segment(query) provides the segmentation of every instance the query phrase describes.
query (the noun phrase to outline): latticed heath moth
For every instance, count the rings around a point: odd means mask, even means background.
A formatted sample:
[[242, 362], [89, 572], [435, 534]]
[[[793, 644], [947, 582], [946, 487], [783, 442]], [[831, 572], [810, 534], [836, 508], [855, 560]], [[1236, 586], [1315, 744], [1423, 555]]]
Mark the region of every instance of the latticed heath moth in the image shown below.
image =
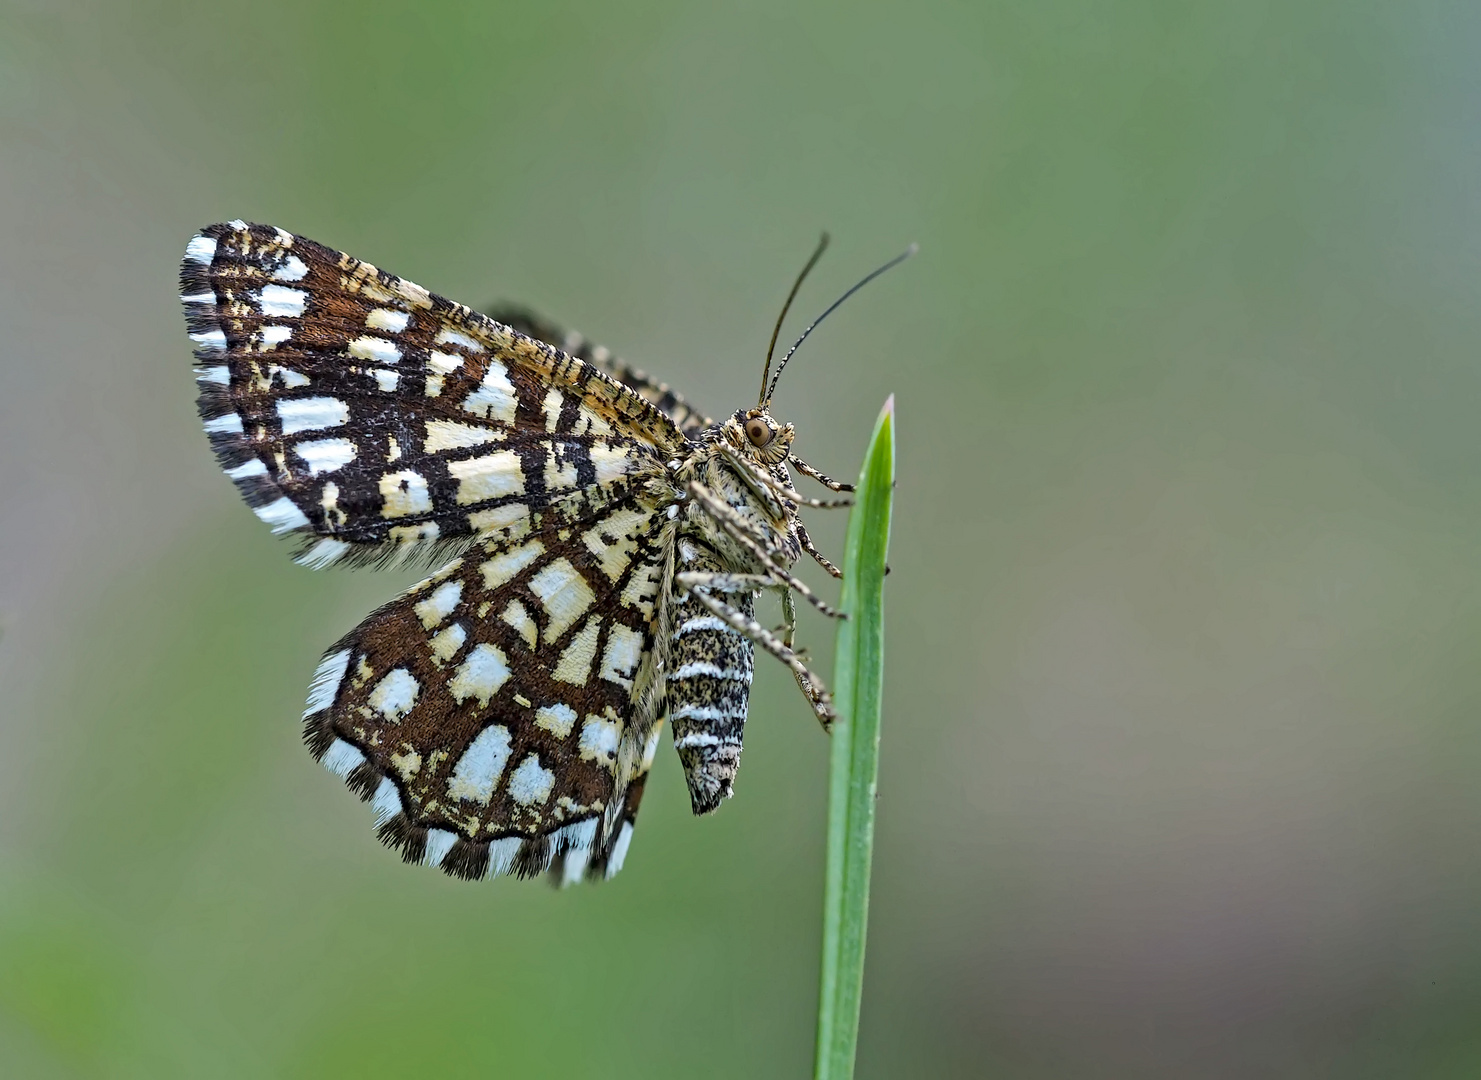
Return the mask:
[[[189, 240], [181, 271], [181, 297], [195, 350], [203, 424], [222, 467], [262, 522], [303, 539], [296, 559], [307, 567], [426, 560], [436, 572], [375, 612], [327, 651], [312, 682], [303, 727], [309, 751], [372, 806], [379, 837], [405, 857], [465, 879], [548, 873], [561, 883], [610, 877], [622, 866], [664, 718], [669, 720], [696, 814], [710, 812], [733, 791], [757, 646], [786, 663], [824, 728], [834, 719], [829, 693], [792, 648], [796, 596], [837, 615], [789, 571], [804, 552], [839, 573], [811, 544], [798, 508], [846, 505], [809, 498], [793, 489], [792, 468], [836, 492], [849, 491], [793, 454], [794, 429], [771, 416], [770, 351], [758, 404], [714, 422], [670, 390], [589, 343], [517, 309], [476, 312], [358, 260], [274, 227], [235, 221], [211, 226]], [[785, 625], [774, 633], [755, 621], [754, 602], [765, 590], [780, 594]]]

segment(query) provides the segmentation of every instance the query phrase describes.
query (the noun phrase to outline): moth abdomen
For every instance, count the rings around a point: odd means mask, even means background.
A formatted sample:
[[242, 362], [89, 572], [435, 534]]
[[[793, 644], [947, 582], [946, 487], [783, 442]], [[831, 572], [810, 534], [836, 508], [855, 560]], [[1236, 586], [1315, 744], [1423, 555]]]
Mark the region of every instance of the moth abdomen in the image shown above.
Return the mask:
[[[732, 792], [740, 757], [754, 663], [754, 645], [690, 595], [678, 602], [667, 673], [667, 697], [674, 742], [685, 772], [695, 814], [713, 812]], [[744, 592], [728, 596], [731, 605], [749, 618], [754, 608], [754, 594]]]

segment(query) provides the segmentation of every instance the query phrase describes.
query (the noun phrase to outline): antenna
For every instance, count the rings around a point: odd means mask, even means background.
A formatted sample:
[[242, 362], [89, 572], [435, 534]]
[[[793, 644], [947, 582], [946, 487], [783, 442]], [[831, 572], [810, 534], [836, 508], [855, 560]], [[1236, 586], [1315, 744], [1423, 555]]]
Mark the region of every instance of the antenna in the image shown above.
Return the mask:
[[912, 243], [906, 250], [867, 275], [843, 294], [807, 327], [798, 339], [783, 357], [761, 403], [762, 407], [768, 406], [780, 376], [788, 361], [815, 328], [846, 300], [868, 283], [917, 253], [919, 244]]
[[761, 384], [761, 397], [758, 397], [758, 406], [762, 404], [772, 358], [782, 324], [801, 285], [829, 244], [829, 234], [824, 231], [815, 250], [795, 280], [778, 317], [768, 346]]

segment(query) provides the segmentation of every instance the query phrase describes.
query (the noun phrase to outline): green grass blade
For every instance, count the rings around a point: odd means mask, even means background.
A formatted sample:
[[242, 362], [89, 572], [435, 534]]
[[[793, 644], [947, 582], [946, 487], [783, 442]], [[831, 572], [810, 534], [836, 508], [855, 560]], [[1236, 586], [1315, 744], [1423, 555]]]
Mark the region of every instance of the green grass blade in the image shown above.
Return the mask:
[[843, 568], [842, 608], [849, 618], [839, 624], [833, 684], [838, 715], [832, 735], [821, 979], [815, 1066], [816, 1080], [848, 1080], [853, 1074], [862, 989], [883, 683], [883, 584], [890, 526], [894, 476], [893, 395], [880, 412], [866, 457], [849, 523]]

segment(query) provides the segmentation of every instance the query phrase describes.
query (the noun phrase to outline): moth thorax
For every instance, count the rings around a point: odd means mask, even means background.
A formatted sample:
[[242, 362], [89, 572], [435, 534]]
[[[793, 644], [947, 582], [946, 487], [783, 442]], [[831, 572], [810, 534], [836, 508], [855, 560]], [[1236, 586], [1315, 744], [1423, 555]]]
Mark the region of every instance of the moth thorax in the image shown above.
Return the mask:
[[[753, 537], [764, 538], [764, 546], [771, 558], [789, 566], [801, 553], [794, 543], [789, 543], [791, 532], [785, 510], [780, 503], [759, 494], [753, 489], [754, 477], [747, 483], [729, 463], [713, 458], [704, 476], [708, 487], [726, 505], [729, 514]], [[691, 518], [693, 533], [717, 554], [726, 572], [765, 573], [765, 567], [749, 548], [734, 536], [734, 527], [723, 524], [708, 512], [699, 512]], [[763, 470], [776, 478], [776, 468]]]

